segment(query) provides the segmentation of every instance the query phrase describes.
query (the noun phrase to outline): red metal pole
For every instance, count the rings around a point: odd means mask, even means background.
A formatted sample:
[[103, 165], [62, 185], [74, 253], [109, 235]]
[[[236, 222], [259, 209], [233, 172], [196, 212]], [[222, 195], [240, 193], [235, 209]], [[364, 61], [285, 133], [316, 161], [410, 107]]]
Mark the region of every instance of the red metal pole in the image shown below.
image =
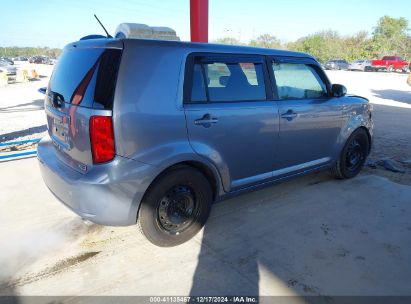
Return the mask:
[[190, 14], [191, 36], [191, 42], [208, 42], [208, 0], [190, 0]]

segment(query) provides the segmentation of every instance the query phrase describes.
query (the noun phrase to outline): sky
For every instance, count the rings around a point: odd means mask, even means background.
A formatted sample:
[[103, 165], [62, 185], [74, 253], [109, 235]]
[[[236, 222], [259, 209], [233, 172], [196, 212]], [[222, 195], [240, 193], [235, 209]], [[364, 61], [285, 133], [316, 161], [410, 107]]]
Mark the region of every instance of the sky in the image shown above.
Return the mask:
[[[24, 0], [0, 0], [0, 46], [44, 46], [61, 48], [68, 43], [90, 34], [105, 34], [92, 15], [97, 15], [110, 33], [114, 34], [116, 27], [123, 22], [143, 23], [152, 26], [167, 26], [173, 28], [181, 39], [189, 41], [190, 35], [189, 0]], [[267, 33], [276, 36], [286, 43], [322, 30], [335, 30], [344, 35], [350, 35], [363, 30], [371, 32], [380, 17], [386, 15], [397, 18], [404, 17], [411, 21], [411, 0], [346, 0], [342, 1], [324, 0], [209, 0], [209, 41], [225, 37], [234, 37], [245, 43], [261, 34]]]

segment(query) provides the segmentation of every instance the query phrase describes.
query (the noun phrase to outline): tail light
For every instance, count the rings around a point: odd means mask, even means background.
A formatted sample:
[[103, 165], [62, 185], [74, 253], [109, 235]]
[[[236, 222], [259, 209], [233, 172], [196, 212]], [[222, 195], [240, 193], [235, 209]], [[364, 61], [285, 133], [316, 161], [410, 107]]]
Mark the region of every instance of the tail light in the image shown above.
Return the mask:
[[94, 163], [102, 163], [110, 161], [114, 158], [115, 152], [114, 141], [114, 137], [112, 123], [112, 117], [108, 116], [92, 116], [90, 119], [90, 136], [92, 155]]

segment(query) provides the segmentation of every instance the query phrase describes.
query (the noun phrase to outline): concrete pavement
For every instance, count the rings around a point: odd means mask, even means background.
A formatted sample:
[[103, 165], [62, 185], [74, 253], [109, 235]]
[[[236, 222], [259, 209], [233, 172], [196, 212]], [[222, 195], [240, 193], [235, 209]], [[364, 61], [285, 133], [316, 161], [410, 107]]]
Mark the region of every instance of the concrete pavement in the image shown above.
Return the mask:
[[176, 248], [157, 248], [146, 241], [139, 233], [137, 227], [104, 227], [85, 224], [51, 195], [42, 182], [35, 158], [0, 163], [0, 245], [0, 294], [31, 295], [272, 295], [410, 295], [411, 272], [409, 266], [411, 259], [411, 187], [394, 183], [384, 178], [365, 174], [348, 181], [333, 180], [325, 173], [313, 174], [216, 204], [205, 229], [191, 241]]

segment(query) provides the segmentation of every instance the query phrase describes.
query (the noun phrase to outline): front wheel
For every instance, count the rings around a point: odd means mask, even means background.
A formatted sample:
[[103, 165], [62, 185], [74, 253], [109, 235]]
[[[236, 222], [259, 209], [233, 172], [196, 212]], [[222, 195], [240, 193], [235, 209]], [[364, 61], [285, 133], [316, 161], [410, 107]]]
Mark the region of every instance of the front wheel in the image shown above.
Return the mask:
[[142, 201], [138, 216], [138, 224], [145, 237], [152, 243], [161, 247], [169, 247], [176, 246], [185, 242], [193, 237], [204, 225], [209, 215], [212, 202], [212, 190], [209, 182], [201, 172], [189, 167], [174, 169], [161, 176], [150, 188]]
[[368, 135], [364, 129], [360, 128], [353, 132], [347, 141], [343, 149], [339, 158], [334, 166], [331, 170], [333, 174], [337, 178], [342, 179], [346, 179], [351, 178], [355, 176], [360, 172], [364, 165], [367, 155], [368, 157], [369, 149], [370, 145]]
[[394, 67], [391, 65], [387, 68], [387, 72], [391, 72], [390, 73], [394, 71]]

